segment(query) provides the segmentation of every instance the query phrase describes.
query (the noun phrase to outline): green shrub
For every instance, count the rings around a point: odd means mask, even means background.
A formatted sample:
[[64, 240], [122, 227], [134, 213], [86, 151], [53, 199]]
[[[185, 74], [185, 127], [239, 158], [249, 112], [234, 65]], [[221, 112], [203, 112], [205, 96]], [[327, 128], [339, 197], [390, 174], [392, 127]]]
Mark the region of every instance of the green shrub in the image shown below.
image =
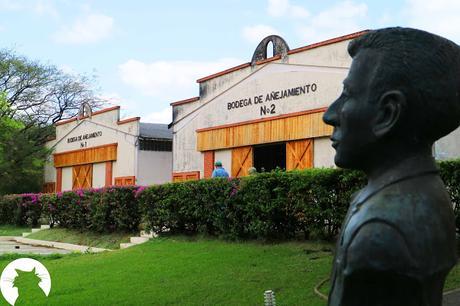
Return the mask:
[[113, 232], [117, 231], [128, 232], [132, 232], [138, 230], [140, 219], [140, 213], [138, 207], [138, 202], [135, 196], [136, 192], [139, 187], [130, 186], [126, 187], [117, 187], [114, 186], [100, 189], [93, 189], [85, 194], [86, 198], [85, 204], [89, 211], [89, 229], [98, 232]]
[[[22, 225], [24, 217], [11, 217], [11, 215], [28, 216], [33, 212], [34, 218], [28, 218], [34, 221], [36, 225], [40, 216], [47, 221], [51, 226], [58, 225], [65, 228], [75, 229], [80, 231], [89, 230], [97, 232], [132, 232], [138, 230], [140, 219], [140, 213], [138, 209], [138, 202], [135, 196], [139, 187], [130, 186], [128, 187], [112, 187], [96, 189], [80, 190], [62, 192], [55, 194], [45, 194], [40, 196], [39, 200], [35, 206], [29, 205], [29, 202], [22, 201], [23, 205], [18, 205], [18, 196], [13, 196], [3, 197], [0, 203], [0, 222], [8, 223], [3, 220], [13, 220], [11, 224]], [[22, 199], [26, 198], [22, 195]], [[11, 209], [3, 209], [9, 207]]]
[[454, 206], [454, 210], [456, 218], [456, 223], [457, 231], [460, 232], [460, 159], [456, 159], [458, 160], [454, 160], [444, 161], [439, 163], [440, 175], [445, 184], [448, 191], [451, 197], [451, 200]]
[[20, 226], [34, 226], [38, 225], [41, 214], [40, 194], [21, 194], [19, 195], [8, 195], [0, 198], [0, 220], [1, 224], [8, 224]]
[[[179, 233], [200, 233], [234, 239], [288, 239], [301, 236], [307, 239], [334, 239], [339, 231], [348, 207], [352, 194], [364, 186], [366, 180], [362, 172], [337, 169], [309, 169], [309, 170], [285, 172], [277, 171], [259, 174], [239, 179], [220, 178], [159, 185], [148, 187], [110, 187], [97, 189], [79, 190], [46, 195], [32, 194], [5, 196], [0, 198], [0, 224], [28, 225], [36, 226], [41, 218], [47, 220], [51, 225], [58, 224], [62, 227], [100, 232], [130, 232], [138, 230], [140, 222], [146, 228], [157, 232], [168, 231]], [[460, 228], [460, 160], [439, 162], [441, 176], [452, 199], [456, 216], [457, 228]]]
[[357, 172], [328, 169], [312, 169], [305, 171], [284, 172], [280, 171], [264, 173], [239, 179], [213, 179], [152, 186], [142, 191], [139, 200], [144, 221], [147, 227], [156, 231], [161, 231], [166, 228], [172, 232], [195, 233], [223, 236], [228, 238], [279, 239], [293, 238], [302, 232], [306, 238], [332, 239], [337, 233], [347, 209], [350, 194], [363, 186], [364, 176]]

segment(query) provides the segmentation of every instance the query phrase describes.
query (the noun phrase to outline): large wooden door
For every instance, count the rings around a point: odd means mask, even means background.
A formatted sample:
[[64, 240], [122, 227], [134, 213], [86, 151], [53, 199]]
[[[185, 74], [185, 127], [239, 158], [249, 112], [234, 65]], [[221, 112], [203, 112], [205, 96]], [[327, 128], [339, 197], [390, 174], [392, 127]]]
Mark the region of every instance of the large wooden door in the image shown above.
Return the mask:
[[247, 146], [245, 147], [241, 147], [232, 149], [232, 177], [236, 177], [247, 176], [249, 168], [253, 166], [253, 150], [251, 146]]
[[89, 188], [93, 187], [92, 186], [93, 166], [92, 164], [86, 164], [88, 165], [84, 165], [74, 166], [73, 168], [72, 189]]
[[304, 169], [313, 167], [313, 139], [306, 139], [305, 140], [291, 141], [286, 143], [286, 170]]

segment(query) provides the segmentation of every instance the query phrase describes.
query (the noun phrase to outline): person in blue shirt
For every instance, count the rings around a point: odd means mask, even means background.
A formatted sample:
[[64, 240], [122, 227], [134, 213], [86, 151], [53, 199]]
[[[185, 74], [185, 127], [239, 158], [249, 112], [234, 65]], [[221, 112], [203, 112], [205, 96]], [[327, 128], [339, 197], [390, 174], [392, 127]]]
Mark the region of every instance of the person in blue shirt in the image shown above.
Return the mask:
[[214, 164], [215, 168], [212, 173], [212, 178], [217, 177], [227, 177], [228, 179], [229, 175], [228, 173], [222, 166], [222, 162], [220, 161], [216, 161]]

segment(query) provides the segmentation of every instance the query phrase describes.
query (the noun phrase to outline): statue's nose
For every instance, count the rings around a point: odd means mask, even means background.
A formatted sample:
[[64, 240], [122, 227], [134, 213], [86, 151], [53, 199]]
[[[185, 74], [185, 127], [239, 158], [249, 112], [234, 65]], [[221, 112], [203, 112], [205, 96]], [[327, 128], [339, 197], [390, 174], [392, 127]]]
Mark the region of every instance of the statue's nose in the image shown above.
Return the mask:
[[337, 105], [338, 104], [337, 101], [334, 101], [328, 108], [324, 114], [322, 119], [323, 119], [324, 122], [329, 125], [336, 126], [338, 122]]

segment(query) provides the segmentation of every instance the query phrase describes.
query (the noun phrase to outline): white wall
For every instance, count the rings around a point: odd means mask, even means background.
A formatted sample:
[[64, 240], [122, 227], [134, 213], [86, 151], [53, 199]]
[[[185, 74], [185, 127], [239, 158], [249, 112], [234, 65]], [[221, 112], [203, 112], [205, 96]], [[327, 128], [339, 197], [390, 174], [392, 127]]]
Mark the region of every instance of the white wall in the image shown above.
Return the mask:
[[350, 67], [352, 60], [347, 51], [347, 47], [350, 40], [344, 41], [316, 48], [310, 50], [289, 55], [288, 60], [289, 64], [315, 65], [335, 67], [342, 67], [346, 68]]
[[322, 137], [320, 138], [315, 138], [313, 143], [314, 147], [313, 149], [314, 151], [314, 168], [329, 167], [335, 167], [334, 161], [335, 151], [331, 144], [331, 140], [327, 137]]
[[[137, 137], [139, 134], [139, 121], [134, 121], [122, 124], [118, 124], [119, 118], [119, 109], [115, 109], [106, 112], [94, 115], [90, 118], [78, 121], [74, 121], [56, 126], [56, 140], [47, 143], [46, 146], [52, 149], [54, 153], [59, 153], [110, 144], [117, 143], [117, 161], [113, 163], [113, 178], [124, 176], [137, 176]], [[56, 182], [56, 173], [51, 157], [45, 168], [45, 182]], [[68, 142], [69, 138], [76, 137], [95, 132], [102, 132], [102, 136], [72, 142]], [[93, 176], [93, 186], [103, 186], [105, 182], [105, 167], [103, 175], [98, 172], [97, 177]], [[63, 176], [63, 191], [65, 185], [67, 189], [72, 189], [72, 176]], [[97, 169], [103, 167], [98, 164]]]
[[231, 155], [232, 150], [230, 149], [228, 150], [216, 150], [215, 153], [215, 161], [221, 161], [223, 166], [223, 168], [225, 168], [229, 174], [230, 175], [231, 175], [232, 163], [232, 153]]
[[[203, 172], [203, 160], [202, 153], [196, 150], [196, 130], [198, 129], [276, 116], [325, 107], [329, 105], [338, 97], [342, 89], [342, 81], [346, 77], [351, 59], [347, 53], [346, 48], [347, 42], [329, 45], [290, 55], [283, 59], [258, 66], [244, 68], [239, 72], [235, 72], [205, 82], [206, 93], [192, 108], [196, 111], [186, 113], [186, 104], [173, 107], [176, 112], [180, 109], [181, 120], [175, 120], [173, 128], [173, 172], [199, 171]], [[276, 100], [266, 101], [266, 95], [274, 91], [279, 91], [314, 84], [317, 88], [301, 95], [295, 95]], [[251, 98], [251, 105], [228, 110], [228, 102]], [[275, 105], [275, 114], [261, 115], [260, 109], [264, 106], [271, 108], [271, 104]], [[254, 96], [263, 96], [263, 103], [254, 103]], [[319, 165], [331, 165], [324, 160], [318, 160]], [[201, 109], [196, 110], [199, 105]]]
[[[63, 138], [58, 139], [54, 148], [54, 153], [57, 153], [94, 147], [107, 144], [118, 143], [117, 154], [117, 163], [114, 164], [113, 171], [114, 177], [119, 176], [130, 176], [135, 175], [136, 157], [135, 159], [136, 146], [135, 148], [138, 132], [138, 122], [134, 122], [121, 125], [102, 123], [86, 119], [73, 127], [68, 133], [64, 134], [61, 132], [59, 133]], [[102, 132], [102, 136], [85, 140], [72, 142], [68, 143], [67, 139], [94, 132]], [[57, 126], [55, 130], [60, 131], [62, 126]], [[80, 145], [86, 141], [86, 148]], [[97, 116], [92, 117], [96, 118]]]
[[443, 160], [449, 159], [460, 158], [460, 127], [455, 130], [446, 136], [442, 138], [435, 143], [434, 150], [434, 154], [436, 159]]
[[72, 180], [73, 176], [72, 167], [66, 167], [62, 168], [62, 191], [67, 191], [72, 190]]
[[93, 179], [92, 186], [95, 188], [104, 187], [105, 185], [105, 171], [106, 167], [105, 162], [103, 163], [99, 163], [93, 164]]
[[138, 175], [137, 179], [136, 184], [145, 186], [150, 185], [156, 184], [160, 184], [172, 181], [172, 152], [154, 151], [149, 151], [139, 150], [138, 153], [139, 162], [138, 165]]

